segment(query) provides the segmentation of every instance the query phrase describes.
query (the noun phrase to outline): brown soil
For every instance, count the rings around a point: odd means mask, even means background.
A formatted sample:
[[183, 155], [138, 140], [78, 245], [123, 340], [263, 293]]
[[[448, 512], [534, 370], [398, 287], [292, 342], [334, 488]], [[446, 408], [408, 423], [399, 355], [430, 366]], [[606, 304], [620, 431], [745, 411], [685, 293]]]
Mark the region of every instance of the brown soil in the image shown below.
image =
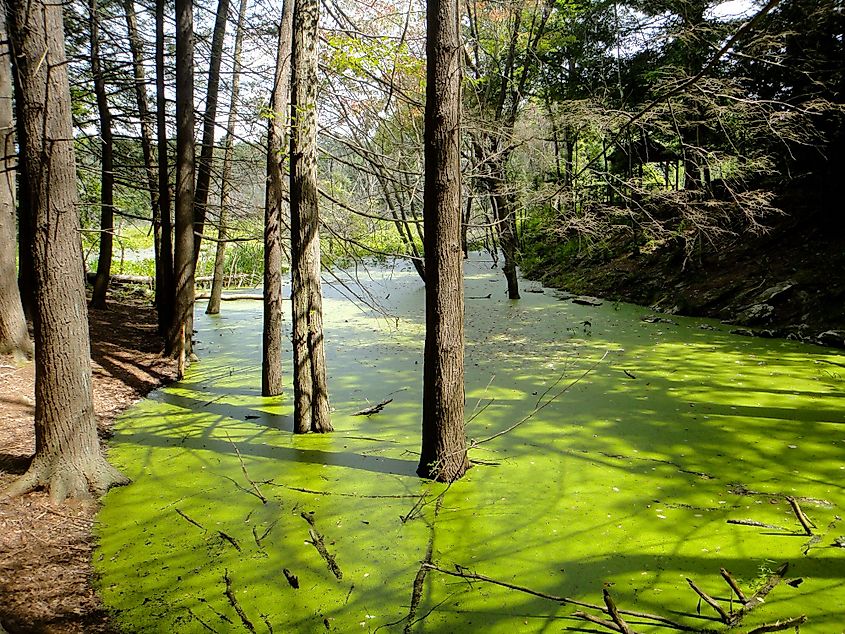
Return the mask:
[[[53, 505], [45, 493], [38, 492], [8, 501], [0, 501], [0, 632], [4, 626], [9, 633], [102, 633], [115, 631], [92, 586], [93, 570], [91, 564], [93, 544], [91, 531], [97, 507], [94, 503], [68, 502], [59, 506]], [[175, 367], [172, 361], [161, 356], [162, 342], [157, 333], [155, 313], [149, 306], [131, 302], [110, 304], [108, 310], [90, 311], [89, 320], [92, 349], [94, 404], [101, 435], [106, 437], [116, 415], [150, 391], [175, 378]], [[0, 490], [25, 471], [34, 450], [34, 363], [18, 366], [9, 357], [0, 356]]]

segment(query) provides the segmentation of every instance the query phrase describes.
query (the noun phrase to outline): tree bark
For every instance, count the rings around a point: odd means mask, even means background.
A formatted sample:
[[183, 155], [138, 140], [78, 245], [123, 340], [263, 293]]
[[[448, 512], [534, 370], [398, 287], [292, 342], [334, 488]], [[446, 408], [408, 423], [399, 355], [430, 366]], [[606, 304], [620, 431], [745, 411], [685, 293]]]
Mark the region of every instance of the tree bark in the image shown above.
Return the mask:
[[320, 256], [316, 136], [316, 101], [319, 0], [296, 0], [294, 7], [292, 61], [290, 202], [291, 212], [294, 375], [294, 423], [296, 433], [332, 431], [329, 409], [322, 321], [322, 301], [320, 275], [321, 260]]
[[194, 235], [193, 231], [194, 209], [194, 166], [195, 152], [193, 99], [194, 95], [193, 55], [194, 51], [193, 12], [193, 0], [176, 0], [176, 114], [177, 132], [174, 261], [175, 289], [174, 308], [167, 344], [169, 354], [190, 356], [192, 352], [192, 340], [194, 297]]
[[124, 0], [123, 4], [127, 25], [127, 29], [132, 60], [135, 92], [140, 124], [142, 153], [147, 178], [152, 214], [152, 225], [154, 241], [155, 269], [155, 304], [160, 315], [163, 299], [162, 291], [164, 287], [162, 253], [162, 223], [159, 203], [158, 176], [152, 150], [153, 140], [153, 122], [149, 106], [146, 85], [143, 43], [138, 31], [134, 0]]
[[462, 48], [459, 33], [459, 14], [457, 0], [429, 0], [427, 7], [427, 72], [424, 143], [425, 163], [424, 206], [426, 278], [426, 332], [424, 358], [422, 448], [417, 473], [422, 477], [451, 482], [461, 477], [468, 467], [464, 426], [464, 327], [463, 260], [461, 246], [460, 100]]
[[212, 39], [206, 98], [206, 105], [203, 120], [203, 134], [200, 155], [197, 165], [197, 176], [194, 203], [194, 256], [195, 266], [199, 261], [200, 247], [207, 211], [210, 187], [211, 166], [213, 157], [217, 107], [220, 78], [220, 71], [229, 7], [229, 0], [218, 0], [218, 5]]
[[99, 44], [99, 20], [97, 0], [90, 0], [89, 9], [90, 61], [99, 119], [99, 127], [101, 146], [101, 190], [100, 195], [101, 216], [98, 264], [92, 292], [91, 308], [105, 308], [112, 260], [114, 225], [114, 180], [112, 123], [101, 62]]
[[16, 283], [16, 265], [15, 261], [16, 241], [16, 156], [12, 107], [13, 92], [10, 66], [11, 58], [8, 46], [4, 11], [0, 9], [0, 153], [0, 247], [0, 354], [11, 354], [17, 359], [24, 359], [32, 355], [33, 349], [29, 337], [19, 289]]
[[166, 0], [156, 0], [156, 51], [155, 55], [156, 65], [157, 128], [158, 192], [162, 226], [161, 233], [161, 249], [160, 253], [161, 283], [156, 292], [160, 334], [167, 340], [173, 319], [173, 306], [175, 291], [173, 249], [173, 234], [171, 216], [171, 201], [168, 154], [168, 140], [166, 116], [166, 94], [164, 22], [164, 13]]
[[[18, 153], [17, 169], [18, 242], [18, 286], [24, 313], [27, 319], [34, 320], [35, 310], [35, 276], [33, 260], [33, 228], [32, 207], [30, 203], [27, 182], [28, 169], [25, 153], [20, 150], [26, 146], [26, 133], [21, 112], [23, 100], [20, 77], [14, 72], [12, 72], [15, 109], [15, 123], [17, 135]], [[0, 7], [4, 6], [0, 0]]]
[[45, 486], [56, 501], [102, 493], [115, 484], [127, 483], [127, 479], [106, 463], [100, 451], [93, 409], [89, 339], [80, 242], [70, 94], [64, 48], [62, 5], [41, 0], [5, 3], [16, 70], [21, 82], [21, 111], [27, 142], [23, 149], [29, 166], [27, 184], [33, 211], [33, 256], [36, 278], [35, 345], [35, 420], [36, 452], [27, 472], [5, 491], [5, 495], [18, 495]]
[[292, 37], [294, 0], [284, 0], [279, 31], [274, 85], [271, 96], [268, 123], [267, 178], [266, 184], [264, 244], [264, 313], [262, 351], [262, 395], [269, 396], [280, 394], [282, 390], [282, 377], [283, 305], [281, 268], [282, 264], [281, 231], [287, 187], [285, 179], [287, 128], [290, 106]]

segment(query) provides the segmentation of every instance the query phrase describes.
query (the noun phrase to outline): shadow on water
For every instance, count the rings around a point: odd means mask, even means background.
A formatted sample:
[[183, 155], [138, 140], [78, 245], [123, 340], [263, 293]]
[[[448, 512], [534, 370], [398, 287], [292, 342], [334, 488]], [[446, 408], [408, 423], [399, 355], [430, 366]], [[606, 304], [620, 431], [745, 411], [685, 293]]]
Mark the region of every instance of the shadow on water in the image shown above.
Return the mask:
[[[609, 587], [622, 607], [668, 615], [701, 626], [687, 576], [720, 597], [728, 592], [718, 570], [726, 566], [746, 589], [758, 587], [777, 563], [790, 561], [789, 583], [780, 584], [746, 626], [807, 613], [810, 632], [831, 632], [845, 620], [845, 551], [832, 545], [843, 531], [845, 447], [842, 379], [828, 368], [843, 361], [834, 351], [789, 342], [752, 340], [698, 327], [701, 321], [673, 318], [678, 324], [643, 323], [647, 309], [624, 305], [580, 306], [538, 293], [509, 303], [488, 273], [469, 263], [466, 294], [489, 298], [467, 302], [467, 419], [475, 465], [464, 479], [448, 487], [415, 478], [419, 441], [423, 333], [421, 288], [412, 273], [392, 271], [366, 279], [383, 305], [380, 313], [352, 303], [330, 284], [326, 290], [326, 339], [335, 434], [294, 436], [290, 396], [260, 397], [260, 307], [246, 302], [227, 304], [225, 318], [197, 317], [200, 360], [185, 379], [138, 404], [121, 418], [110, 456], [135, 482], [110, 493], [99, 517], [100, 549], [96, 558], [104, 599], [128, 632], [230, 631], [240, 621], [235, 602], [259, 629], [263, 620], [277, 631], [374, 631], [407, 616], [412, 586], [431, 538], [433, 560], [446, 568], [465, 565], [482, 574], [544, 592], [601, 604], [601, 587]], [[571, 617], [572, 608], [502, 588], [430, 573], [426, 579], [414, 632], [594, 631]], [[794, 495], [817, 526], [817, 542], [804, 535], [785, 497]], [[314, 544], [319, 538], [343, 574], [335, 577]], [[357, 410], [389, 398], [394, 399], [374, 416], [352, 416]], [[781, 531], [727, 523], [738, 518], [779, 526]], [[282, 571], [297, 575], [300, 590], [291, 587]], [[444, 494], [438, 514], [433, 498]], [[228, 577], [236, 602], [226, 593]], [[639, 624], [637, 632], [659, 631]]]

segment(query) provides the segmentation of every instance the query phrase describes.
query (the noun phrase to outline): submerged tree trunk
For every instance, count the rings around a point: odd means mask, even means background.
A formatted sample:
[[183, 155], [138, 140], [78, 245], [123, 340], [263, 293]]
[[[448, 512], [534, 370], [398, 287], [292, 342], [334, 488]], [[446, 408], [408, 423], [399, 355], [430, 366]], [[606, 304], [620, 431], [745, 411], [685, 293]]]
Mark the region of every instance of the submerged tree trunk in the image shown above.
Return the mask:
[[90, 60], [99, 119], [99, 126], [101, 150], [101, 189], [100, 196], [101, 216], [98, 264], [92, 292], [91, 307], [96, 308], [105, 308], [112, 260], [114, 224], [114, 182], [112, 120], [108, 102], [99, 49], [99, 20], [97, 0], [89, 0]]
[[212, 40], [205, 109], [203, 120], [203, 132], [200, 155], [197, 165], [197, 176], [194, 203], [194, 256], [195, 266], [199, 261], [200, 247], [207, 211], [210, 187], [211, 166], [213, 157], [217, 107], [220, 78], [220, 71], [226, 27], [229, 9], [229, 0], [218, 0], [218, 4]]
[[285, 182], [286, 132], [289, 114], [290, 96], [293, 7], [294, 0], [284, 0], [278, 38], [275, 78], [270, 100], [270, 113], [268, 120], [267, 174], [265, 204], [264, 247], [264, 311], [262, 353], [262, 395], [269, 396], [280, 394], [282, 390], [282, 321], [283, 317], [281, 228], [285, 195], [288, 189]]
[[146, 87], [143, 44], [138, 31], [134, 0], [125, 0], [123, 3], [132, 58], [135, 93], [140, 123], [142, 154], [146, 171], [151, 207], [155, 262], [155, 304], [160, 315], [161, 310], [160, 305], [162, 300], [161, 289], [163, 285], [162, 244], [162, 230], [161, 213], [159, 205], [158, 178], [152, 150], [153, 126]]
[[159, 208], [161, 215], [161, 249], [160, 253], [161, 283], [156, 289], [156, 299], [160, 334], [168, 340], [173, 316], [174, 286], [173, 238], [171, 215], [171, 203], [166, 115], [165, 61], [164, 18], [165, 0], [156, 0], [156, 70], [158, 181]]
[[294, 424], [296, 433], [332, 431], [329, 408], [323, 335], [321, 289], [316, 137], [316, 100], [319, 3], [315, 0], [296, 0], [293, 19], [290, 176], [291, 238], [293, 314], [294, 384]]
[[417, 473], [423, 477], [450, 482], [460, 478], [468, 468], [464, 419], [464, 329], [463, 262], [461, 244], [460, 104], [461, 60], [462, 49], [459, 34], [459, 12], [456, 0], [429, 0], [427, 7], [427, 74], [424, 147], [425, 158], [424, 219], [425, 225], [426, 293], [426, 331], [424, 361], [422, 447]]
[[193, 231], [194, 193], [194, 164], [195, 152], [193, 99], [194, 93], [193, 58], [194, 39], [193, 26], [193, 0], [176, 0], [176, 111], [177, 133], [175, 230], [174, 253], [175, 292], [172, 319], [167, 341], [168, 354], [190, 356], [192, 352], [192, 340], [194, 297], [194, 235]]
[[20, 494], [45, 486], [57, 502], [69, 497], [84, 497], [105, 492], [110, 486], [128, 481], [107, 463], [100, 452], [93, 409], [89, 339], [79, 234], [78, 201], [71, 115], [71, 103], [65, 55], [61, 5], [40, 0], [6, 3], [9, 30], [17, 72], [21, 82], [21, 114], [26, 134], [25, 152], [29, 167], [27, 185], [33, 210], [34, 226], [33, 256], [36, 274], [35, 353], [35, 420], [36, 452], [27, 472], [3, 493], [10, 495]]
[[12, 109], [13, 92], [10, 66], [11, 58], [7, 40], [4, 9], [0, 4], [0, 153], [0, 237], [0, 354], [11, 354], [20, 359], [31, 356], [33, 349], [29, 337], [19, 289], [16, 283], [15, 261], [16, 241], [15, 221], [16, 213], [15, 200], [16, 184], [14, 128]]

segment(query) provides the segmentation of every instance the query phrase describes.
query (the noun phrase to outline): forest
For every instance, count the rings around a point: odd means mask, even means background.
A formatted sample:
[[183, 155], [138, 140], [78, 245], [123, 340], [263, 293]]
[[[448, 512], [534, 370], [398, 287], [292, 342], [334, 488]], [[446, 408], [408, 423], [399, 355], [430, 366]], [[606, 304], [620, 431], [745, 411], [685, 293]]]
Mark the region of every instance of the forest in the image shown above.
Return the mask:
[[838, 0], [138, 0], [0, 0], [0, 130], [4, 136], [0, 204], [0, 634], [23, 632], [666, 632], [838, 632], [845, 628], [842, 405], [845, 334], [845, 224], [842, 213], [845, 142], [845, 6]]

